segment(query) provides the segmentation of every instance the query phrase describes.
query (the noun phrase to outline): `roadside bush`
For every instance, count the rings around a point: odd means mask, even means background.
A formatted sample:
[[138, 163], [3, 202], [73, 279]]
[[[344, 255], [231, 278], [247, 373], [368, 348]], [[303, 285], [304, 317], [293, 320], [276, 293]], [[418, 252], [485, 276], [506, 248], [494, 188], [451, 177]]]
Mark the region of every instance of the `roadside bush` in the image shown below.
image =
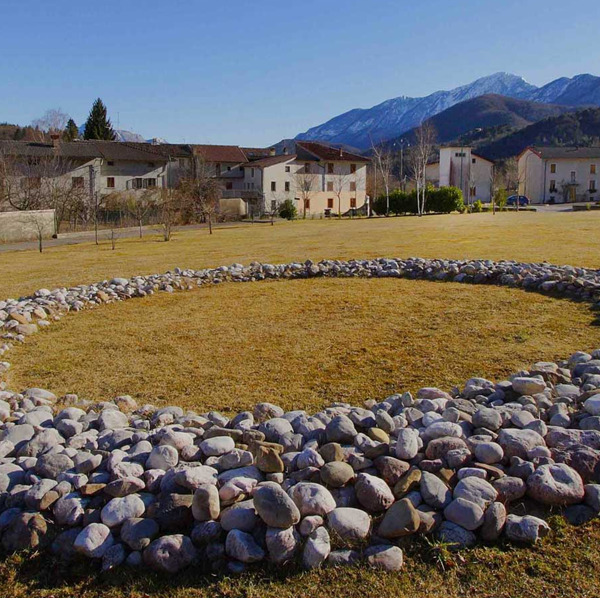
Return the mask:
[[[429, 185], [426, 190], [426, 197], [425, 206], [426, 212], [449, 213], [455, 211], [464, 212], [465, 208], [461, 190], [455, 187], [444, 187], [437, 189]], [[389, 212], [396, 215], [405, 214], [417, 214], [417, 198], [416, 189], [406, 193], [401, 190], [395, 190], [390, 193], [389, 202]], [[386, 215], [386, 197], [384, 193], [375, 199], [372, 206], [374, 211], [379, 215]]]
[[481, 201], [479, 200], [477, 200], [473, 203], [472, 208], [472, 212], [475, 213], [481, 213], [483, 209], [483, 205]]
[[292, 200], [288, 199], [281, 204], [279, 211], [279, 216], [284, 219], [293, 220], [297, 215], [297, 210], [295, 205]]

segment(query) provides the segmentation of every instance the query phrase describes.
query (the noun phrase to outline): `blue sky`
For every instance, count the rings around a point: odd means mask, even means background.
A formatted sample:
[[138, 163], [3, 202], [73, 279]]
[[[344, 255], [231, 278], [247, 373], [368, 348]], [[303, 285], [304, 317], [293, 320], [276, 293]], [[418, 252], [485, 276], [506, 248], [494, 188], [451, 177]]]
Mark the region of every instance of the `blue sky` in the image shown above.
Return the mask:
[[599, 0], [577, 0], [573, 5], [561, 0], [335, 0], [305, 0], [292, 4], [280, 0], [178, 1], [130, 0], [91, 2], [1, 0], [3, 28], [0, 37], [0, 121], [27, 124], [50, 108], [60, 107], [81, 125], [94, 99], [99, 96], [106, 102], [113, 124], [152, 137], [165, 137], [169, 142], [232, 143], [243, 145], [266, 145], [294, 135], [354, 107], [366, 107], [399, 95], [417, 96], [460, 85], [496, 71], [514, 72], [538, 86], [558, 77], [587, 72], [600, 75]]

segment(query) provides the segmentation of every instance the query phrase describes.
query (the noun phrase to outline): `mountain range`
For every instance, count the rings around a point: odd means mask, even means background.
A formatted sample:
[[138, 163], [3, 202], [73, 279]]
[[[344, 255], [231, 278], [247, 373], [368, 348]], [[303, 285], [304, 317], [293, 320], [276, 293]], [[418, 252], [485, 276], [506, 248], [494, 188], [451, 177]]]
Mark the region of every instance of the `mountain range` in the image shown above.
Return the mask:
[[556, 105], [563, 105], [565, 110], [592, 105], [600, 105], [600, 78], [589, 74], [578, 75], [571, 78], [563, 77], [555, 80], [541, 87], [534, 86], [517, 75], [500, 72], [476, 80], [469, 84], [445, 91], [438, 91], [424, 97], [399, 96], [367, 109], [353, 109], [297, 135], [295, 139], [306, 140], [318, 140], [336, 144], [345, 144], [363, 150], [368, 148], [374, 143], [380, 143], [398, 137], [414, 128], [424, 121], [460, 103], [491, 94], [538, 103], [555, 105], [552, 110], [559, 110]]

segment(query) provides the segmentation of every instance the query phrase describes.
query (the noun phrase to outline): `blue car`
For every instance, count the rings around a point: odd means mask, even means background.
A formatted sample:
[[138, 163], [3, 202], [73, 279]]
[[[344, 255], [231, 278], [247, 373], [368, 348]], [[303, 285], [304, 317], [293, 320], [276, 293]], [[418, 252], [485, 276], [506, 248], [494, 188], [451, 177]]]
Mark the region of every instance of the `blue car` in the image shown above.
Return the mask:
[[522, 195], [518, 196], [517, 195], [513, 195], [507, 198], [507, 205], [510, 206], [516, 206], [517, 201], [517, 197], [518, 199], [519, 206], [528, 206], [530, 202], [530, 201], [527, 197]]

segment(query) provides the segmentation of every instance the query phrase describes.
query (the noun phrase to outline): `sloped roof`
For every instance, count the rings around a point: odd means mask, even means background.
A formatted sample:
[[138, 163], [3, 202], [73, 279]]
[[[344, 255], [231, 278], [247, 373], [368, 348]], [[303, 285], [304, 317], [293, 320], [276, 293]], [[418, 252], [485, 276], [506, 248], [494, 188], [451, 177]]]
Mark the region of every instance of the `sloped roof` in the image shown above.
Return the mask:
[[272, 155], [272, 148], [259, 148], [241, 147], [242, 150], [246, 156], [248, 160], [254, 160], [268, 157]]
[[306, 156], [307, 160], [316, 160], [333, 161], [362, 162], [367, 163], [371, 162], [369, 158], [355, 153], [349, 152], [341, 148], [332, 147], [318, 142], [296, 141], [296, 148], [299, 159], [304, 160], [303, 153], [299, 150], [305, 150], [310, 156]]
[[239, 146], [225, 145], [216, 145], [190, 144], [194, 154], [201, 156], [206, 162], [222, 162], [239, 163], [246, 162], [247, 158], [244, 152]]
[[600, 159], [600, 147], [566, 147], [536, 146], [525, 149], [534, 152], [544, 159]]
[[277, 164], [295, 159], [297, 155], [289, 155], [280, 155], [270, 156], [257, 160], [249, 161], [240, 166], [248, 167], [252, 167], [263, 168], [271, 166]]
[[136, 147], [126, 142], [92, 140], [68, 142], [59, 142], [55, 147], [50, 143], [43, 143], [19, 141], [6, 141], [0, 141], [0, 152], [14, 156], [49, 157], [57, 156], [70, 159], [83, 159], [88, 160], [96, 158], [103, 158], [109, 160], [128, 160], [148, 162], [162, 162], [166, 160], [163, 155]]

